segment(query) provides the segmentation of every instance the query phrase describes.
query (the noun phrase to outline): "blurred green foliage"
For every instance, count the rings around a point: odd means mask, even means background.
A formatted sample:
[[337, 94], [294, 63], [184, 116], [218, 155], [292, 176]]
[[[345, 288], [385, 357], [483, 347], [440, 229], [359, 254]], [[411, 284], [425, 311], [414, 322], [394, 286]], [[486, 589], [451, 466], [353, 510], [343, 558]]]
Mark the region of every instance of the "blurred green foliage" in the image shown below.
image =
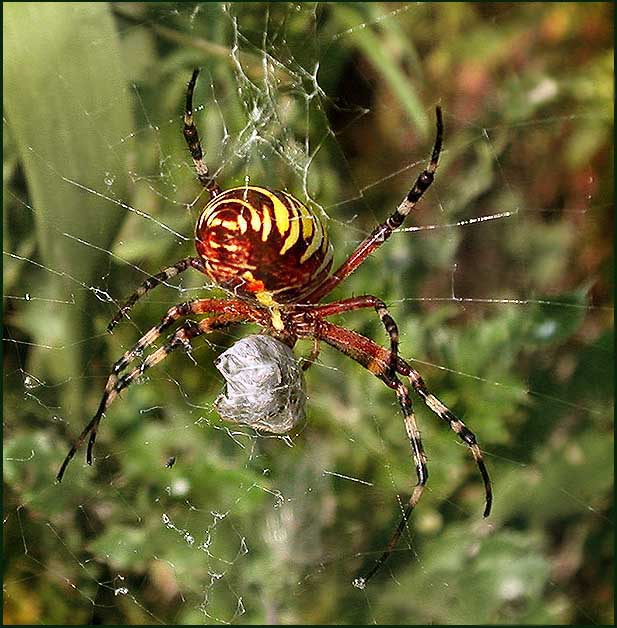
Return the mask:
[[[609, 3], [429, 4], [353, 3], [182, 3], [4, 3], [4, 393], [5, 623], [561, 623], [613, 622], [613, 285], [612, 224], [613, 50], [612, 7]], [[117, 304], [146, 276], [192, 252], [192, 228], [203, 202], [180, 131], [185, 84], [194, 65], [203, 69], [196, 93], [197, 119], [208, 162], [225, 188], [245, 180], [288, 189], [323, 213], [339, 260], [396, 206], [431, 151], [434, 105], [440, 103], [446, 115], [445, 147], [436, 182], [408, 225], [421, 230], [401, 232], [341, 286], [333, 297], [373, 292], [388, 302], [401, 330], [402, 352], [423, 373], [429, 387], [477, 433], [494, 480], [495, 508], [489, 520], [481, 521], [483, 491], [468, 451], [422, 407], [416, 407], [432, 474], [429, 486], [393, 559], [363, 593], [349, 583], [383, 549], [413, 479], [413, 467], [393, 393], [343, 356], [327, 350], [308, 374], [309, 421], [291, 446], [224, 425], [211, 407], [222, 381], [211, 365], [215, 356], [246, 331], [240, 327], [197, 344], [192, 355], [173, 355], [111, 408], [100, 432], [95, 467], [84, 466], [80, 451], [60, 486], [52, 482], [67, 447], [96, 406], [110, 365], [174, 303], [206, 293], [223, 296], [194, 274], [154, 292], [111, 337], [102, 333]], [[375, 316], [361, 312], [339, 321], [381, 342], [384, 334]]]

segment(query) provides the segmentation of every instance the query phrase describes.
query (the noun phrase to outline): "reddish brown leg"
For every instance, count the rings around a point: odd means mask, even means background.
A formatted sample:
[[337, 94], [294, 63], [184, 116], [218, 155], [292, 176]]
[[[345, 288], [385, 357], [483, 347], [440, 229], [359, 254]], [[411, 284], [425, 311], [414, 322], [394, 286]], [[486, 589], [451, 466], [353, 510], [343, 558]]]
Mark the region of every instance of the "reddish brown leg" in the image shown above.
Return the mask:
[[407, 216], [414, 208], [433, 181], [441, 150], [443, 135], [443, 121], [440, 107], [436, 107], [436, 137], [431, 159], [425, 170], [420, 174], [412, 188], [391, 216], [383, 223], [374, 229], [372, 233], [363, 241], [359, 245], [346, 261], [323, 283], [305, 299], [305, 303], [316, 303], [329, 293], [361, 264], [368, 256], [385, 242], [397, 228], [401, 226]]
[[[249, 305], [239, 301], [230, 301], [215, 299], [200, 299], [171, 308], [158, 326], [152, 328], [114, 364], [95, 416], [83, 430], [72, 446], [64, 460], [57, 475], [57, 481], [61, 481], [67, 466], [86, 437], [90, 435], [87, 451], [87, 463], [92, 464], [92, 453], [100, 422], [106, 410], [121, 390], [130, 384], [141, 372], [157, 363], [171, 351], [181, 345], [186, 346], [191, 337], [209, 332], [222, 322], [226, 325], [241, 321], [254, 321], [258, 315]], [[219, 313], [217, 317], [205, 319], [198, 324], [188, 322], [172, 337], [165, 347], [160, 348], [147, 357], [141, 365], [122, 378], [118, 376], [143, 350], [157, 340], [163, 332], [180, 319], [192, 314], [204, 314], [207, 313]]]
[[326, 317], [350, 311], [366, 308], [374, 308], [379, 316], [388, 336], [390, 340], [391, 361], [390, 364], [390, 374], [394, 375], [396, 371], [396, 360], [398, 355], [399, 337], [399, 332], [398, 327], [383, 301], [371, 295], [364, 295], [350, 298], [330, 303], [309, 306], [311, 311], [323, 317]]
[[[418, 481], [399, 524], [389, 541], [386, 549], [366, 575], [355, 580], [354, 584], [361, 588], [373, 577], [390, 556], [403, 531], [411, 513], [420, 498], [427, 475], [425, 465], [425, 459], [418, 431], [405, 387], [394, 377], [390, 376], [388, 368], [392, 361], [391, 352], [357, 333], [321, 320], [316, 335], [320, 339], [352, 358], [366, 368], [390, 387], [396, 389], [403, 412], [407, 433], [412, 446]], [[492, 502], [492, 493], [490, 481], [476, 438], [470, 430], [433, 395], [429, 392], [417, 372], [401, 358], [397, 356], [396, 361], [397, 372], [409, 378], [413, 387], [429, 408], [440, 418], [448, 423], [453, 430], [470, 448], [482, 476], [486, 493], [485, 518], [489, 514]]]
[[192, 314], [221, 314], [226, 313], [235, 314], [244, 319], [255, 320], [255, 310], [242, 301], [217, 299], [196, 299], [170, 308], [159, 324], [153, 327], [141, 337], [133, 347], [127, 351], [112, 367], [112, 376], [117, 376], [134, 359], [143, 352], [143, 350], [157, 340], [163, 332], [172, 326], [178, 320]]

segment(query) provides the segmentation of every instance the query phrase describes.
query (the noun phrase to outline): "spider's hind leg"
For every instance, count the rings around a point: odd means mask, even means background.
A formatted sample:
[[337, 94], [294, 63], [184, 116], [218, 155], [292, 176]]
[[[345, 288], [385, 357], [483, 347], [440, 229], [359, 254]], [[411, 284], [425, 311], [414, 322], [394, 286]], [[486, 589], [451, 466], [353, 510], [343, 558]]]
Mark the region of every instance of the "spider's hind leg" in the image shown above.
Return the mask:
[[[407, 433], [412, 445], [418, 481], [398, 528], [392, 536], [386, 550], [367, 575], [353, 582], [361, 589], [386, 561], [400, 536], [408, 518], [421, 495], [423, 484], [426, 480], [426, 461], [411, 407], [411, 401], [407, 402], [407, 389], [394, 377], [389, 374], [388, 368], [392, 360], [392, 353], [364, 336], [321, 319], [318, 329], [317, 337], [353, 359], [391, 387], [396, 389], [403, 412]], [[482, 476], [486, 495], [485, 518], [490, 512], [492, 501], [492, 492], [490, 480], [476, 437], [450, 410], [429, 391], [418, 373], [404, 360], [397, 356], [396, 361], [396, 370], [398, 374], [408, 377], [413, 388], [422, 399], [429, 409], [450, 425], [452, 429], [470, 449]]]
[[213, 197], [221, 193], [221, 188], [210, 174], [207, 166], [203, 159], [203, 154], [198, 132], [193, 120], [193, 93], [199, 70], [195, 69], [187, 86], [183, 131], [184, 137], [190, 151], [196, 173], [199, 181], [202, 185], [210, 194]]
[[107, 331], [111, 333], [114, 328], [127, 314], [137, 301], [152, 289], [183, 272], [189, 268], [193, 268], [205, 274], [206, 270], [202, 261], [198, 258], [189, 257], [181, 260], [175, 264], [150, 277], [143, 282], [127, 300], [114, 316], [107, 327]]
[[377, 345], [367, 338], [355, 333], [322, 320], [319, 327], [319, 338], [359, 363], [396, 392], [403, 416], [406, 433], [411, 447], [417, 481], [397, 527], [391, 536], [384, 551], [364, 576], [355, 579], [353, 583], [357, 588], [364, 588], [370, 579], [376, 574], [391, 555], [405, 528], [413, 510], [419, 502], [428, 479], [427, 461], [408, 389], [391, 371], [394, 356], [391, 352]]
[[428, 479], [427, 459], [423, 448], [420, 431], [419, 431], [408, 390], [396, 377], [384, 373], [380, 378], [388, 385], [395, 388], [397, 396], [403, 415], [405, 428], [411, 447], [417, 478], [417, 482], [408, 501], [398, 525], [388, 541], [386, 548], [365, 575], [357, 578], [352, 583], [358, 588], [363, 589], [372, 577], [377, 573], [392, 554], [408, 522], [412, 512], [418, 503], [421, 497]]

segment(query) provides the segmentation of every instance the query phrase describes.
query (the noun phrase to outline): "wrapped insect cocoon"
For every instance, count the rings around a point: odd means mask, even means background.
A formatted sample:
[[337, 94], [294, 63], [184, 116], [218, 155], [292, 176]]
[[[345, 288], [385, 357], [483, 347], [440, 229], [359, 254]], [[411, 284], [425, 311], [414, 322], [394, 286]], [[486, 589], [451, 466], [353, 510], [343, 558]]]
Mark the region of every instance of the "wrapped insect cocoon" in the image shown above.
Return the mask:
[[306, 400], [303, 372], [293, 352], [286, 344], [272, 337], [261, 335], [251, 335], [237, 342], [217, 358], [214, 363], [225, 379], [226, 385], [225, 390], [215, 399], [215, 406], [221, 417], [225, 420], [249, 426], [256, 430], [277, 434], [286, 434], [305, 419]]

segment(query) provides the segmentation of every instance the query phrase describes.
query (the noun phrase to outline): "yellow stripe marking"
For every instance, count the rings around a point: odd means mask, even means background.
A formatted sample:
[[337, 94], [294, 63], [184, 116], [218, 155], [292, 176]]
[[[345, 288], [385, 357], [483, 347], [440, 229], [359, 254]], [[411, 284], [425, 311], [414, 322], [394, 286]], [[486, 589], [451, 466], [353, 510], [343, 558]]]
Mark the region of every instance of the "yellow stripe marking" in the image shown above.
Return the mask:
[[307, 208], [303, 205], [300, 205], [299, 208], [301, 215], [302, 224], [303, 232], [302, 234], [304, 239], [307, 240], [312, 235], [313, 231], [313, 225], [314, 219]]
[[264, 188], [255, 187], [250, 189], [260, 193], [270, 199], [273, 205], [274, 215], [274, 221], [278, 230], [280, 235], [284, 235], [290, 228], [290, 219], [289, 221], [290, 214], [289, 210], [285, 205], [278, 197], [268, 190]]
[[218, 200], [208, 207], [207, 208], [207, 213], [204, 214], [203, 218], [206, 222], [206, 224], [211, 224], [212, 219], [213, 219], [217, 212], [217, 208], [221, 205], [227, 203], [229, 199], [222, 199]]
[[323, 260], [319, 267], [314, 272], [313, 276], [316, 277], [325, 269], [332, 260], [333, 256], [333, 250], [330, 245], [327, 250]]
[[266, 242], [268, 238], [271, 231], [272, 224], [271, 219], [269, 208], [263, 203], [261, 208], [262, 212], [262, 222], [263, 226], [262, 231], [262, 241]]
[[[301, 224], [302, 237], [306, 242], [311, 241], [299, 262], [304, 263], [322, 246], [325, 252], [329, 243], [320, 220], [311, 210], [288, 193], [282, 191], [278, 193], [284, 196], [287, 204], [281, 200], [278, 196], [268, 189], [256, 186], [243, 186], [228, 190], [208, 208], [208, 212], [201, 218], [210, 226], [215, 226], [220, 224], [232, 230], [240, 229], [242, 235], [248, 230], [248, 223], [242, 215], [238, 215], [237, 224], [216, 217], [217, 209], [220, 205], [236, 203], [248, 209], [250, 213], [250, 224], [252, 229], [257, 232], [261, 229], [261, 241], [266, 242], [271, 234], [273, 221], [281, 236], [289, 233], [280, 251], [280, 255], [284, 254], [299, 240]], [[260, 217], [258, 210], [246, 200], [241, 199], [227, 196], [227, 193], [241, 191], [245, 199], [250, 191], [260, 194], [268, 198], [272, 202], [273, 217], [267, 205], [262, 204]]]
[[239, 213], [236, 219], [236, 220], [242, 234], [246, 233], [246, 232], [248, 228], [248, 224], [245, 218], [240, 214]]
[[258, 232], [261, 228], [261, 219], [258, 212], [256, 210], [252, 205], [249, 205], [249, 210], [251, 214], [251, 226], [254, 231]]
[[248, 209], [251, 215], [251, 226], [255, 232], [261, 230], [261, 220], [259, 214], [253, 205], [248, 202], [249, 201], [233, 198], [235, 199], [229, 199], [229, 204], [237, 204]]
[[302, 237], [306, 240], [312, 235], [314, 218], [310, 210], [297, 199], [285, 192], [282, 192], [288, 200], [288, 202], [298, 210], [302, 224]]
[[327, 245], [327, 237], [324, 237], [323, 229], [322, 229], [320, 221], [316, 219], [316, 229], [314, 233], [311, 241], [308, 247], [300, 259], [301, 264], [305, 262], [319, 249], [320, 245]]
[[290, 233], [283, 245], [278, 255], [283, 255], [298, 241], [300, 233], [300, 222], [297, 212], [296, 208], [290, 204], [290, 213], [293, 214], [291, 218], [291, 226]]
[[[252, 191], [267, 197], [272, 202], [274, 213], [274, 221], [280, 234], [283, 235], [289, 230], [289, 213], [286, 207], [282, 201], [268, 189], [256, 186], [243, 186], [225, 190], [223, 197], [232, 192], [241, 192], [247, 199], [248, 192]], [[243, 202], [242, 199], [233, 198], [222, 198], [209, 209], [209, 213], [221, 203]], [[269, 214], [267, 218], [262, 219], [264, 223], [269, 219], [270, 227], [266, 236], [262, 235], [262, 241], [266, 241], [271, 229], [271, 216]], [[267, 228], [264, 226], [264, 233]]]

